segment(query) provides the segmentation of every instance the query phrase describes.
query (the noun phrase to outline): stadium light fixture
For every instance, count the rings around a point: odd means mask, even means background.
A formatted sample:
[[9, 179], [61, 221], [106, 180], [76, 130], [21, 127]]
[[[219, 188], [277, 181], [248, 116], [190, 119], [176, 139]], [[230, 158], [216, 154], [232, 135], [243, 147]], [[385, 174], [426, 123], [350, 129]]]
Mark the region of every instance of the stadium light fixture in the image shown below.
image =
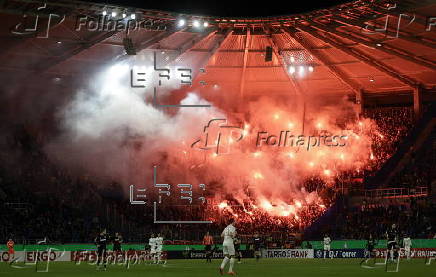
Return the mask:
[[289, 69], [289, 73], [292, 74], [296, 72], [294, 71], [296, 71], [294, 66], [290, 66]]
[[132, 20], [136, 19], [136, 16], [133, 12], [130, 17], [132, 18], [130, 19], [134, 19]]
[[123, 13], [122, 16], [122, 18], [126, 18], [127, 14], [126, 16], [126, 13]]
[[313, 72], [314, 70], [313, 66], [309, 66], [308, 69], [310, 72]]
[[106, 16], [107, 15], [107, 11], [105, 9], [102, 13], [103, 16]]
[[183, 19], [179, 19], [178, 24], [177, 22], [178, 27], [183, 27], [186, 23], [187, 22]]
[[114, 10], [111, 14], [112, 17], [116, 17], [117, 15], [117, 14]]
[[208, 22], [204, 22], [203, 25], [205, 28], [209, 26], [209, 23]]
[[299, 69], [299, 74], [300, 76], [304, 76], [305, 72], [305, 66], [300, 66]]
[[200, 27], [200, 22], [198, 20], [194, 20], [193, 22], [193, 26], [197, 28]]

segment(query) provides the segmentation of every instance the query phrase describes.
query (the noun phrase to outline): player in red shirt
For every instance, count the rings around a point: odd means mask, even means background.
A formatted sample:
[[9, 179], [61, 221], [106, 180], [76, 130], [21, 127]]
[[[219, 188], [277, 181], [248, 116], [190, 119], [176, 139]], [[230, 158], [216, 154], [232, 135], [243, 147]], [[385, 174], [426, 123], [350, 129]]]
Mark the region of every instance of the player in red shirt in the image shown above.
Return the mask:
[[214, 244], [213, 239], [213, 237], [207, 232], [203, 239], [203, 244], [205, 245], [206, 255], [206, 262], [212, 262], [211, 257], [212, 259], [212, 245]]
[[14, 259], [14, 252], [15, 254], [14, 247], [14, 241], [11, 239], [9, 239], [6, 245], [7, 245], [8, 251], [9, 256], [12, 256], [12, 259]]

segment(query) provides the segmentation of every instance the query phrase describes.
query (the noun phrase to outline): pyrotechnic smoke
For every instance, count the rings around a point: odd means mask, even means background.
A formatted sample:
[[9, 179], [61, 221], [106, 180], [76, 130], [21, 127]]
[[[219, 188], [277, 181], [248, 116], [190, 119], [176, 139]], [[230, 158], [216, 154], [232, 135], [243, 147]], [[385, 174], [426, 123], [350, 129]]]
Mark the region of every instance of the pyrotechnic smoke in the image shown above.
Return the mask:
[[[153, 70], [153, 63], [144, 66], [132, 59], [114, 65], [94, 78], [87, 88], [78, 91], [75, 98], [65, 108], [59, 115], [62, 120], [63, 134], [50, 144], [47, 149], [53, 158], [77, 172], [86, 173], [99, 179], [112, 180], [125, 184], [132, 183], [150, 183], [153, 167], [166, 155], [171, 156], [175, 146], [182, 141], [189, 142], [197, 132], [201, 132], [209, 117], [222, 117], [221, 113], [215, 108], [193, 108], [181, 109], [172, 115], [146, 101], [152, 94], [152, 86], [157, 83], [156, 77], [150, 77]], [[131, 88], [130, 83], [130, 71], [134, 68], [146, 73], [147, 84], [146, 88]], [[194, 93], [188, 93], [180, 103], [186, 105], [209, 104]], [[167, 83], [159, 89], [160, 96], [168, 94], [172, 89], [176, 88], [175, 80]]]
[[[151, 103], [152, 87], [157, 84], [157, 77], [151, 77], [154, 68], [148, 63], [142, 68], [146, 73], [147, 89], [130, 88], [130, 69], [138, 64], [138, 60], [128, 60], [114, 65], [100, 75], [86, 88], [78, 92], [74, 100], [67, 105], [61, 115], [64, 133], [47, 147], [53, 158], [72, 169], [105, 180], [115, 180], [123, 184], [127, 192], [128, 184], [146, 184], [151, 189], [153, 166], [158, 164], [158, 182], [176, 184], [206, 184], [206, 189], [218, 202], [230, 197], [242, 203], [246, 199], [250, 199], [261, 209], [274, 215], [298, 217], [298, 211], [302, 206], [316, 204], [324, 208], [324, 202], [316, 191], [309, 191], [302, 185], [305, 179], [316, 176], [330, 186], [343, 172], [362, 170], [368, 163], [371, 153], [371, 142], [370, 135], [377, 127], [368, 119], [357, 119], [351, 105], [343, 99], [333, 105], [311, 100], [306, 103], [304, 126], [301, 99], [275, 99], [268, 96], [245, 103], [243, 115], [235, 116], [220, 98], [223, 94], [236, 96], [238, 92], [222, 91], [214, 95], [208, 94], [203, 99], [201, 88], [193, 90], [188, 89], [183, 99], [176, 103], [171, 93], [180, 87], [178, 78], [159, 87], [159, 101], [168, 101], [172, 104], [211, 104], [211, 108], [156, 108]], [[238, 126], [243, 129], [244, 137], [241, 141], [232, 141], [228, 136], [221, 141], [230, 144], [230, 154], [218, 155], [212, 150], [206, 151], [190, 146], [196, 139], [204, 139], [203, 128], [211, 119], [226, 118], [229, 125]], [[258, 131], [278, 136], [282, 130], [296, 136], [300, 135], [309, 136], [331, 135], [346, 136], [344, 147], [317, 146], [307, 149], [306, 145], [302, 147], [255, 146]]]

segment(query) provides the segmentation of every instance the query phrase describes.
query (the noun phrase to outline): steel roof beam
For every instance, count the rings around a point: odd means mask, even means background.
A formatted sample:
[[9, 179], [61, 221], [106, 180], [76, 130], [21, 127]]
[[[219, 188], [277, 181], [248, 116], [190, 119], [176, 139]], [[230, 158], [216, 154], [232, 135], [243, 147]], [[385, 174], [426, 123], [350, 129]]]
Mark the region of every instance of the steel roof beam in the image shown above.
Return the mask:
[[326, 66], [329, 71], [335, 76], [343, 83], [356, 93], [356, 94], [360, 92], [361, 88], [360, 86], [348, 78], [345, 73], [338, 68], [333, 65], [330, 64], [330, 63], [324, 55], [318, 51], [311, 50], [310, 46], [305, 40], [300, 37], [296, 35], [296, 33], [286, 29], [283, 30], [288, 34], [296, 41], [302, 46], [306, 49], [305, 50], [313, 56], [322, 63], [322, 65]]
[[282, 55], [280, 55], [280, 50], [277, 45], [277, 42], [274, 36], [271, 36], [269, 39], [271, 45], [273, 49], [274, 53], [279, 60], [284, 72], [292, 86], [299, 95], [305, 96], [305, 93], [298, 81], [292, 76], [289, 75], [288, 70], [288, 65], [284, 59]]
[[245, 83], [246, 67], [247, 66], [249, 49], [250, 44], [251, 40], [251, 36], [250, 27], [247, 27], [245, 44], [244, 51], [243, 61], [243, 65], [241, 77], [240, 86], [240, 99], [242, 100], [244, 96]]
[[173, 34], [179, 31], [183, 31], [186, 29], [180, 30], [177, 28], [173, 27], [173, 28], [163, 31], [147, 40], [143, 42], [139, 43], [140, 44], [136, 46], [136, 51], [139, 52], [152, 46], [160, 41], [169, 37]]
[[387, 54], [395, 56], [414, 63], [428, 68], [432, 70], [436, 70], [436, 62], [428, 60], [401, 49], [396, 48], [390, 45], [385, 45], [377, 46], [375, 41], [371, 42], [359, 37], [354, 36], [343, 32], [338, 31], [335, 29], [308, 19], [310, 25], [320, 30], [334, 34], [338, 36], [352, 41], [356, 43], [359, 43], [383, 52]]
[[228, 29], [225, 34], [214, 34], [217, 36], [221, 36], [215, 43], [211, 49], [208, 54], [205, 58], [203, 62], [206, 65], [211, 57], [216, 53], [219, 52], [220, 47], [221, 47], [228, 38], [232, 32], [232, 29]]
[[54, 61], [50, 61], [41, 64], [34, 69], [35, 70], [39, 72], [43, 72], [60, 63], [65, 61], [78, 54], [85, 50], [86, 50], [92, 47], [102, 41], [112, 36], [116, 33], [118, 33], [116, 31], [112, 31], [110, 32], [106, 32], [96, 38], [90, 42], [89, 43], [85, 43], [67, 53], [63, 55], [59, 58]]
[[191, 51], [194, 46], [200, 42], [204, 40], [204, 41], [209, 39], [209, 38], [215, 34], [216, 30], [216, 28], [210, 28], [210, 29], [206, 31], [196, 35], [194, 38], [188, 40], [187, 42], [183, 43], [177, 51], [178, 51], [177, 55], [172, 56], [168, 62], [167, 60], [167, 64], [172, 63], [170, 62], [174, 61], [187, 52]]
[[341, 43], [335, 40], [324, 35], [319, 34], [315, 28], [303, 25], [299, 25], [295, 28], [304, 32], [308, 33], [314, 37], [326, 43], [331, 45], [347, 54], [352, 56], [370, 66], [376, 69], [385, 73], [395, 79], [406, 85], [411, 87], [415, 87], [418, 83], [418, 82], [397, 72], [397, 71], [384, 63], [354, 48], [350, 48], [345, 46]]
[[[426, 38], [414, 36], [410, 33], [402, 32], [404, 34], [398, 33], [398, 38], [404, 40], [414, 43], [421, 44], [431, 48], [436, 48], [436, 46], [435, 42], [428, 41], [424, 40], [428, 38]], [[347, 25], [363, 29], [364, 24], [365, 25], [366, 20], [357, 20], [350, 18], [347, 19], [342, 16], [339, 16], [336, 15], [331, 17], [336, 21], [340, 22]], [[387, 36], [391, 36], [393, 38], [397, 38], [397, 32], [391, 31], [387, 29], [385, 33]]]

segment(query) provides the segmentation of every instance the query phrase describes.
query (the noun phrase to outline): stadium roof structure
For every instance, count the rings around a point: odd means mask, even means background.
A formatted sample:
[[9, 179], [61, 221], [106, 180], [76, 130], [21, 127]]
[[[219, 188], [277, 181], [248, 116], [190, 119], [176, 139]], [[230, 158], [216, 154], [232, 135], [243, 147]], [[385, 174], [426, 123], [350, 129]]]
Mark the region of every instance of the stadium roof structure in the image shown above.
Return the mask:
[[[23, 80], [34, 83], [55, 78], [63, 78], [73, 81], [126, 55], [123, 39], [129, 37], [137, 53], [147, 49], [157, 49], [174, 53], [167, 63], [193, 64], [199, 79], [199, 68], [207, 69], [200, 76], [209, 85], [218, 83], [232, 91], [238, 91], [241, 98], [264, 95], [303, 94], [307, 97], [316, 96], [347, 96], [361, 106], [377, 104], [414, 103], [418, 113], [422, 101], [432, 101], [436, 99], [436, 2], [429, 0], [367, 1], [361, 0], [303, 14], [260, 18], [225, 18], [171, 13], [159, 11], [75, 1], [0, 0], [0, 20], [5, 23], [0, 26], [0, 54], [1, 58], [0, 77], [2, 84], [23, 84]], [[83, 15], [96, 18], [104, 12], [113, 13], [120, 18], [124, 12], [126, 19], [135, 14], [135, 20], [154, 20], [154, 25], [166, 27], [153, 29], [142, 28], [129, 32], [113, 30], [97, 31], [85, 27], [77, 31], [78, 16]], [[35, 31], [24, 30], [25, 25], [35, 21], [37, 15], [39, 22]], [[272, 61], [265, 61], [266, 46], [272, 47]], [[181, 18], [187, 23], [180, 27]]]

